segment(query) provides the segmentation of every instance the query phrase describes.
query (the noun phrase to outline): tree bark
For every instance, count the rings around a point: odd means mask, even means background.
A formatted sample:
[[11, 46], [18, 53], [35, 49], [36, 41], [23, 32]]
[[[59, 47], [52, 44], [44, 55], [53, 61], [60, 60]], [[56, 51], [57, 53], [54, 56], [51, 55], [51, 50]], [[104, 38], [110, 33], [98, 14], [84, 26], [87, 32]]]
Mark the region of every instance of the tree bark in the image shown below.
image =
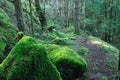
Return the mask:
[[118, 69], [120, 72], [120, 48], [119, 51], [119, 62]]
[[40, 1], [39, 0], [35, 0], [35, 4], [37, 13], [38, 13], [40, 22], [41, 24], [42, 29], [43, 31], [46, 27], [46, 21], [44, 13], [41, 8], [40, 3]]
[[[86, 18], [85, 13], [85, 6], [86, 8], [85, 3], [86, 0], [81, 0], [81, 7], [82, 7], [81, 11], [81, 15], [80, 18], [81, 16], [81, 21], [82, 21]], [[85, 29], [85, 24], [81, 22], [81, 29], [85, 30], [83, 29]]]
[[18, 30], [24, 32], [24, 28], [25, 24], [24, 23], [23, 12], [21, 0], [14, 0], [13, 3], [14, 3], [16, 15], [17, 21]]
[[65, 23], [65, 27], [68, 27], [69, 26], [68, 13], [69, 13], [68, 10], [68, 0], [64, 0], [64, 8], [65, 20], [64, 19]]
[[31, 30], [29, 31], [32, 31], [32, 35], [34, 38], [34, 32], [33, 23], [32, 10], [32, 1], [30, 0], [29, 1], [30, 12], [31, 22]]
[[75, 33], [79, 33], [80, 29], [79, 22], [78, 16], [79, 18], [79, 0], [76, 0], [74, 1], [75, 5], [75, 23], [74, 21], [75, 29]]

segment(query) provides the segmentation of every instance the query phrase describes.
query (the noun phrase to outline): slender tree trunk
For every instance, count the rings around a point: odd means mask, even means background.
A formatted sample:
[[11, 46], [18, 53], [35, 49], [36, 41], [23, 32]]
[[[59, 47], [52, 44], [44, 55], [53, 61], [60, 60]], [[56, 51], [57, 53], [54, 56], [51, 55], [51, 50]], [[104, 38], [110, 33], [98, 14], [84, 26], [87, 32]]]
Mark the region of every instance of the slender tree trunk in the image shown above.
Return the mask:
[[14, 3], [16, 15], [17, 21], [18, 30], [21, 31], [25, 32], [24, 31], [24, 28], [25, 24], [24, 23], [23, 12], [21, 0], [14, 0], [13, 3]]
[[[85, 3], [86, 0], [81, 0], [81, 5], [82, 9], [81, 14], [81, 20], [83, 21], [85, 18], [85, 6], [86, 8]], [[85, 29], [85, 24], [83, 23], [80, 24], [82, 25], [81, 28], [84, 29]]]
[[37, 13], [38, 13], [40, 22], [41, 24], [42, 29], [43, 31], [46, 27], [46, 21], [44, 13], [41, 8], [40, 4], [40, 0], [35, 0], [35, 4]]
[[64, 0], [64, 9], [65, 21], [64, 19], [65, 23], [65, 27], [68, 27], [69, 26], [68, 19], [68, 0]]
[[75, 33], [79, 33], [80, 29], [79, 22], [78, 24], [79, 20], [78, 18], [79, 16], [79, 0], [76, 0], [74, 1], [75, 5], [75, 23], [74, 21], [75, 29]]
[[118, 46], [119, 52], [119, 56], [118, 67], [118, 76], [119, 80], [120, 80], [120, 46]]
[[31, 23], [31, 27], [30, 32], [32, 29], [32, 35], [34, 38], [34, 32], [33, 23], [32, 10], [32, 2], [33, 1], [29, 0], [30, 11]]

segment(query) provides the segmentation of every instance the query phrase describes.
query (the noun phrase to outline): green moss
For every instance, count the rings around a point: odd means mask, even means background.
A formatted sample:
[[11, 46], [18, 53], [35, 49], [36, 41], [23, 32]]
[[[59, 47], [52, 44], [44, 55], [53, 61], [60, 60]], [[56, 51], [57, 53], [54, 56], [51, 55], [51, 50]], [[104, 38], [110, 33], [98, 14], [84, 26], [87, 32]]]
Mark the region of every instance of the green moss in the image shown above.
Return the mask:
[[14, 35], [16, 32], [16, 30], [14, 26], [10, 21], [9, 16], [6, 14], [4, 10], [0, 8], [0, 56], [2, 56], [2, 59], [0, 59], [0, 63], [4, 58], [5, 56], [3, 52], [4, 52], [6, 45], [14, 45], [15, 41], [14, 43]]
[[9, 17], [7, 15], [4, 11], [4, 10], [0, 8], [0, 22], [6, 22], [6, 24], [8, 20], [9, 22]]
[[78, 77], [83, 76], [81, 75], [85, 72], [87, 65], [86, 61], [80, 56], [71, 49], [67, 47], [63, 47], [63, 48], [58, 49], [49, 54], [48, 55], [51, 60], [57, 67], [60, 72], [63, 79], [65, 80], [69, 80], [74, 79]]
[[75, 32], [75, 27], [71, 25], [67, 27], [64, 29], [63, 27], [63, 32], [68, 33], [73, 33], [74, 30]]
[[78, 53], [83, 56], [84, 55], [90, 54], [89, 53], [89, 49], [85, 47], [81, 46], [83, 47], [80, 47]]
[[0, 26], [5, 28], [9, 28], [7, 27], [12, 28], [10, 27], [14, 25], [10, 22], [9, 16], [5, 13], [5, 11], [4, 10], [0, 8]]
[[1, 39], [0, 37], [0, 63], [1, 63], [4, 57], [3, 53], [6, 45], [6, 43], [4, 43]]
[[102, 80], [108, 80], [108, 77], [104, 76], [103, 75]]
[[13, 12], [14, 14], [14, 4], [7, 0], [0, 0], [0, 7], [7, 11], [7, 12], [11, 12], [12, 13]]
[[0, 80], [62, 80], [59, 73], [56, 68], [49, 60], [47, 57], [47, 56], [44, 46], [43, 46], [40, 44], [36, 44], [33, 38], [25, 36], [25, 37], [22, 38], [16, 45], [12, 50], [8, 56], [6, 58], [0, 65]]
[[[88, 41], [92, 44], [94, 44], [98, 46], [101, 50], [101, 51], [105, 52], [107, 56], [106, 61], [107, 59], [108, 63], [107, 65], [111, 67], [115, 70], [117, 71], [118, 67], [119, 55], [119, 49], [116, 48], [110, 44], [100, 39], [93, 36], [89, 36], [88, 39]], [[113, 62], [114, 64], [115, 65], [112, 64]]]
[[5, 46], [6, 46], [6, 42], [5, 44], [0, 38], [0, 55], [3, 54]]
[[48, 54], [55, 50], [60, 48], [60, 46], [59, 45], [51, 44], [45, 44], [45, 48]]
[[17, 42], [24, 36], [24, 34], [21, 30], [20, 32], [18, 32], [15, 38]]
[[[2, 39], [6, 42], [11, 43], [9, 42], [13, 42], [13, 38], [15, 33], [16, 33], [16, 30], [14, 26], [10, 21], [9, 17], [5, 12], [4, 10], [0, 8], [0, 35]], [[8, 40], [10, 41], [7, 41]]]
[[19, 33], [18, 31], [18, 35], [20, 35], [24, 36], [24, 33], [20, 31]]
[[56, 30], [53, 30], [53, 32], [48, 34], [44, 35], [46, 40], [47, 37], [49, 39], [49, 43], [52, 43], [62, 45], [70, 45], [74, 42], [73, 41], [75, 38], [73, 34], [66, 34]]
[[98, 45], [103, 51], [110, 53], [119, 53], [119, 50], [113, 46], [106, 42], [100, 39], [93, 36], [89, 36], [88, 39], [91, 43]]
[[[25, 24], [26, 28], [25, 26], [26, 34], [30, 35], [31, 33], [29, 30], [29, 29], [31, 22], [30, 21], [32, 16], [32, 18], [34, 23], [33, 24], [34, 27], [35, 25], [34, 30], [35, 37], [39, 37], [40, 36], [39, 33], [41, 29], [39, 21], [38, 13], [37, 15], [35, 4], [33, 3], [31, 4], [32, 10], [32, 14], [31, 16], [30, 10], [30, 6], [28, 5], [30, 5], [28, 0], [27, 1], [25, 0], [21, 0], [23, 9], [25, 11], [23, 12]], [[39, 35], [36, 35], [37, 34]]]
[[119, 49], [116, 48], [110, 44], [100, 39], [93, 36], [89, 36], [88, 39], [92, 44], [96, 44], [101, 50], [107, 53], [109, 53], [109, 54], [111, 57], [111, 59], [115, 58], [114, 62], [115, 61], [117, 61], [113, 63], [117, 63], [117, 62], [119, 58]]

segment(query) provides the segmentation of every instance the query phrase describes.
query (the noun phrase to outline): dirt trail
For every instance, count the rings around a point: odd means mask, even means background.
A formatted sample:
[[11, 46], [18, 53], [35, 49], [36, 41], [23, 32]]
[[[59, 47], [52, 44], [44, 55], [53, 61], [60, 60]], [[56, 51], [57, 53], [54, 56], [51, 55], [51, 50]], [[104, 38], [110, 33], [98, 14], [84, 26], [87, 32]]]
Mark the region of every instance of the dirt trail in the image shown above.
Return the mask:
[[108, 58], [109, 55], [108, 54], [100, 50], [100, 48], [98, 48], [98, 46], [89, 42], [87, 39], [83, 39], [83, 37], [79, 37], [81, 36], [77, 37], [76, 41], [75, 42], [76, 47], [80, 48], [78, 47], [83, 46], [89, 49], [90, 53], [87, 55], [83, 57], [86, 59], [86, 60], [88, 64], [88, 66], [87, 70], [85, 74], [86, 75], [89, 77], [89, 80], [106, 80], [104, 79], [102, 78], [106, 76], [110, 79], [107, 80], [116, 80], [114, 78], [115, 72], [112, 67], [111, 67], [106, 64], [108, 64], [108, 60], [107, 62]]

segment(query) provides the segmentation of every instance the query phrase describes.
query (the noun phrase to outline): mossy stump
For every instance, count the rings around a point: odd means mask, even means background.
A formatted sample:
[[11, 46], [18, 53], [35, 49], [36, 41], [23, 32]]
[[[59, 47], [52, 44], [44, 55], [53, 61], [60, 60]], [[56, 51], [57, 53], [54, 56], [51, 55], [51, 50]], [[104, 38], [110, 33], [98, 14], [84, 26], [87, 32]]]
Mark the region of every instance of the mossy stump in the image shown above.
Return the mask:
[[71, 49], [67, 47], [63, 47], [63, 48], [58, 49], [49, 54], [48, 55], [48, 56], [54, 64], [54, 66], [55, 64], [60, 73], [63, 79], [64, 80], [75, 80], [77, 78], [82, 76], [86, 69], [87, 65], [86, 61], [79, 55]]
[[16, 45], [9, 54], [6, 58], [0, 65], [0, 80], [62, 80], [59, 73], [54, 65], [51, 63], [47, 57], [47, 55], [45, 49], [42, 45], [38, 44], [36, 44], [33, 38], [25, 36], [25, 37], [22, 38]]

